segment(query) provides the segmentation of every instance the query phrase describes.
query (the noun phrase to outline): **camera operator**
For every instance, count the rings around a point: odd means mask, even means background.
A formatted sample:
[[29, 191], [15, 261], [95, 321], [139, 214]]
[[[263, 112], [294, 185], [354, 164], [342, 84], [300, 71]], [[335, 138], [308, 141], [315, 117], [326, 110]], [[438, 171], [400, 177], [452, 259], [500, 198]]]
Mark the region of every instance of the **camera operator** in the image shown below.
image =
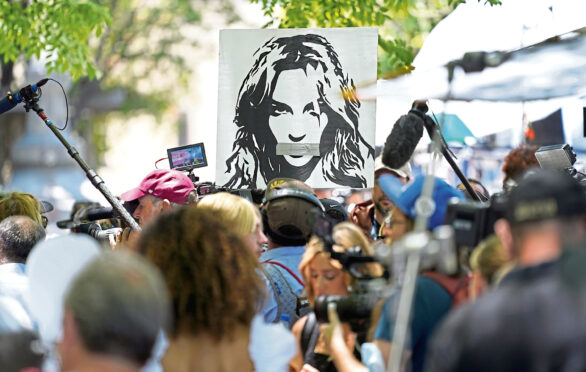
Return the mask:
[[301, 294], [305, 285], [298, 269], [305, 247], [311, 236], [314, 224], [314, 217], [316, 213], [324, 213], [324, 208], [311, 187], [298, 180], [287, 178], [275, 178], [268, 183], [261, 212], [264, 232], [268, 239], [268, 250], [261, 255], [259, 259], [268, 289], [268, 298], [261, 311], [266, 322], [273, 323], [280, 322], [287, 323], [289, 328], [293, 325], [298, 318], [298, 306]]
[[[584, 256], [583, 249], [586, 232], [586, 197], [580, 184], [564, 171], [535, 169], [520, 180], [518, 186], [511, 191], [504, 221], [498, 221], [503, 227], [502, 232], [518, 267], [507, 274], [496, 289], [482, 296], [475, 302], [451, 314], [438, 330], [430, 346], [429, 363], [427, 370], [432, 371], [536, 371], [583, 370], [584, 332], [583, 308], [576, 314], [576, 307], [583, 307], [583, 291], [578, 284], [584, 274], [581, 262], [566, 259], [574, 254]], [[577, 270], [580, 274], [573, 278], [562, 273], [569, 267]]]
[[[126, 202], [139, 202], [132, 215], [137, 221], [139, 226], [143, 228], [160, 214], [175, 207], [192, 203], [197, 200], [197, 194], [193, 183], [188, 176], [179, 171], [171, 169], [158, 169], [149, 173], [141, 182], [138, 186], [121, 194], [121, 199]], [[138, 237], [138, 233], [127, 227], [122, 233], [116, 236], [116, 242], [111, 241], [111, 245], [114, 247], [119, 244], [122, 244], [132, 248]]]
[[[313, 236], [307, 245], [300, 264], [299, 269], [306, 284], [305, 290], [310, 304], [314, 307], [316, 296], [328, 295], [347, 296], [355, 287], [357, 280], [344, 270], [340, 262], [331, 258], [330, 254], [325, 250], [324, 244], [320, 238]], [[318, 320], [315, 313], [311, 312], [297, 321], [293, 326], [292, 331], [296, 337], [299, 344], [299, 352], [291, 362], [291, 368], [295, 371], [319, 371], [323, 372], [336, 370], [332, 362], [329, 358], [324, 340], [319, 330]], [[332, 249], [337, 252], [358, 251], [363, 255], [372, 255], [373, 251], [360, 228], [348, 222], [336, 224], [333, 229], [332, 236], [334, 243]], [[342, 323], [345, 345], [354, 355], [359, 355], [355, 346], [356, 335], [351, 329], [349, 323]], [[365, 274], [377, 277], [382, 275], [382, 267], [374, 262], [360, 267], [361, 274]]]
[[394, 176], [404, 184], [408, 182], [411, 176], [411, 165], [407, 163], [398, 169], [394, 169], [387, 166], [382, 162], [382, 156], [378, 156], [375, 160], [375, 173], [374, 177], [375, 181], [372, 191], [372, 199], [358, 204], [354, 208], [350, 214], [349, 220], [361, 228], [366, 235], [373, 240], [378, 240], [381, 236], [381, 227], [384, 223], [384, 218], [391, 211], [393, 204], [388, 198], [382, 190], [378, 181], [381, 175], [385, 174]]
[[[460, 277], [451, 277], [438, 272], [424, 272], [417, 276], [411, 321], [409, 326], [410, 332], [407, 345], [407, 356], [412, 362], [413, 372], [422, 372], [429, 337], [437, 325], [457, 301], [458, 298], [467, 292], [467, 287]], [[415, 207], [417, 201], [422, 193], [424, 177], [418, 177], [411, 183], [403, 187], [397, 179], [389, 175], [384, 175], [379, 178], [379, 184], [385, 193], [394, 204], [390, 221], [391, 240], [395, 241], [400, 239], [406, 234], [413, 229], [416, 216]], [[396, 313], [396, 305], [401, 293], [395, 290], [385, 302], [374, 336], [374, 344], [380, 349], [385, 366], [388, 362]], [[464, 199], [463, 193], [441, 180], [435, 177], [432, 197], [435, 207], [433, 214], [429, 217], [427, 228], [431, 231], [443, 223], [448, 202], [453, 198]], [[367, 367], [359, 363], [348, 351], [341, 347], [339, 326], [334, 323], [326, 327], [324, 331], [330, 338], [329, 342], [330, 352], [339, 371], [367, 371]], [[458, 292], [450, 292], [455, 288]]]

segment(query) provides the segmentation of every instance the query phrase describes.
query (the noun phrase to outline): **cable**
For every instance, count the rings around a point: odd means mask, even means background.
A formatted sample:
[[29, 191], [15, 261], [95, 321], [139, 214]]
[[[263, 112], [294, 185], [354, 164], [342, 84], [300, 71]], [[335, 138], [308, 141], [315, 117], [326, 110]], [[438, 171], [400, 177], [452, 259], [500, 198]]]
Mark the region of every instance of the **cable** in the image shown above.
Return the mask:
[[[68, 124], [68, 112], [69, 112], [68, 108], [68, 104], [67, 95], [61, 83], [58, 81], [52, 78], [48, 78], [48, 80], [51, 80], [57, 83], [61, 88], [63, 92], [65, 98], [66, 108], [66, 120], [65, 124], [63, 128], [56, 128], [61, 131], [62, 131], [66, 129]], [[39, 96], [39, 99], [42, 94], [42, 91]]]
[[169, 158], [165, 157], [163, 158], [161, 158], [156, 161], [155, 162], [155, 168], [158, 169], [159, 169], [157, 165], [160, 162], [164, 160], [166, 160]]

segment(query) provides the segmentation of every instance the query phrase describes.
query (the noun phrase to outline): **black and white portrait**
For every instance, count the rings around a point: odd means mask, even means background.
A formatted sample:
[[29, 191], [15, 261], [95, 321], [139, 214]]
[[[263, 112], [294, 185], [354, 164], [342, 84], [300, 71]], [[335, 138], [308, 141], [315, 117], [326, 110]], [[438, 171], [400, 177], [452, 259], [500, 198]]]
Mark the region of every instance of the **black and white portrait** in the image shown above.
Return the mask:
[[[230, 131], [224, 129], [228, 119], [219, 113], [217, 172], [216, 182], [231, 188], [251, 188], [264, 187], [269, 180], [278, 176], [300, 179], [315, 188], [326, 187], [343, 187], [362, 188], [371, 186], [374, 155], [374, 102], [360, 103], [355, 94], [355, 81], [341, 61], [347, 62], [342, 57], [352, 53], [347, 60], [361, 64], [352, 69], [364, 79], [376, 80], [376, 30], [369, 28], [352, 29], [305, 30], [237, 30], [240, 43], [248, 41], [247, 34], [257, 33], [253, 39], [258, 40], [258, 32], [271, 33], [251, 53], [250, 59], [240, 57], [231, 63], [241, 63], [249, 59], [246, 73], [240, 81], [236, 98], [232, 103], [230, 126], [234, 136], [225, 138]], [[363, 44], [365, 39], [364, 32], [372, 34], [374, 49], [367, 50]], [[223, 80], [220, 68], [220, 101], [229, 97], [222, 95], [222, 88], [229, 88]], [[334, 46], [330, 39], [337, 40], [340, 48]], [[343, 37], [335, 37], [334, 32], [342, 33]], [[365, 74], [362, 70], [372, 70], [371, 74]], [[220, 104], [220, 109], [231, 106]], [[368, 64], [369, 58], [375, 62]]]

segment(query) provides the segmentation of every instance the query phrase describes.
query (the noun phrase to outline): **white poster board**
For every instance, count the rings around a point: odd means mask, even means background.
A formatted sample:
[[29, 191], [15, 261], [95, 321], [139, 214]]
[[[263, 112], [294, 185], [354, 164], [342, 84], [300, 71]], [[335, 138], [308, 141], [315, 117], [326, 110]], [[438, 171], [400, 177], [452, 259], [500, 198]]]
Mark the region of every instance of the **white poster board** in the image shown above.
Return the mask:
[[302, 180], [314, 188], [373, 187], [375, 131], [375, 101], [359, 102], [354, 93], [356, 86], [377, 81], [377, 28], [364, 28], [225, 30], [220, 31], [219, 85], [216, 174], [216, 184], [232, 188], [264, 188], [271, 179], [278, 177], [289, 177]]

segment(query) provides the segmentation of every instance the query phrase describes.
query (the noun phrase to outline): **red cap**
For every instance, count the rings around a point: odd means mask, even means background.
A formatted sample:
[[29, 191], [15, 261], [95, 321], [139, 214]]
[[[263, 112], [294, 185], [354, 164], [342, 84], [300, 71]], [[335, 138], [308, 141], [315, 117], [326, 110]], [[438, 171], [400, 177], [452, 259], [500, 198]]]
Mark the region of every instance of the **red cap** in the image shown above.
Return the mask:
[[171, 169], [158, 169], [149, 173], [142, 181], [139, 186], [127, 191], [121, 195], [121, 199], [128, 202], [135, 200], [145, 195], [151, 195], [160, 199], [166, 199], [172, 202], [180, 204], [186, 204], [189, 193], [195, 189], [191, 180], [182, 172]]

